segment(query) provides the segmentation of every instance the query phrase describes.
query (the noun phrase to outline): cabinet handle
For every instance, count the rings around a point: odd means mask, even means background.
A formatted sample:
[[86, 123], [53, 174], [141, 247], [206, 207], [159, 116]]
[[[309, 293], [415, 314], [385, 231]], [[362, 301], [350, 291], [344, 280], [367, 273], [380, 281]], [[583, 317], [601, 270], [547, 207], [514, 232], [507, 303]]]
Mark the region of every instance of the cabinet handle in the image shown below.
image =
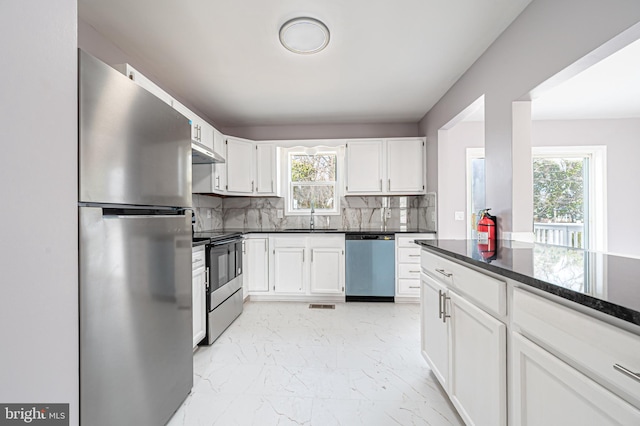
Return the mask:
[[614, 364], [613, 368], [618, 371], [636, 380], [636, 381], [640, 381], [640, 373], [636, 373], [618, 364]]
[[409, 255], [409, 257], [420, 257], [419, 253], [418, 255]]
[[252, 188], [251, 192], [254, 192], [254, 181], [252, 181], [251, 186], [252, 184]]
[[274, 184], [272, 179], [271, 181], [271, 191], [273, 194], [274, 190]]
[[447, 277], [450, 277], [454, 274], [446, 272], [444, 269], [442, 269], [436, 268], [435, 270], [439, 273]]
[[410, 289], [418, 289], [421, 287], [417, 286], [409, 286]]
[[380, 191], [384, 190], [383, 189], [382, 179], [380, 179]]
[[451, 317], [447, 314], [446, 309], [446, 301], [450, 299], [450, 297], [447, 297], [445, 292], [443, 292], [442, 295], [442, 317], [443, 323], [446, 323], [446, 319]]
[[442, 319], [442, 295], [443, 295], [441, 290], [438, 290], [439, 296], [439, 319]]
[[220, 189], [220, 177], [218, 176], [216, 176], [216, 189]]
[[419, 273], [422, 271], [418, 270], [409, 270], [410, 273]]
[[205, 276], [205, 287], [208, 293], [209, 287], [209, 267], [206, 267]]
[[388, 180], [388, 191], [390, 191], [391, 184], [391, 180], [389, 178]]

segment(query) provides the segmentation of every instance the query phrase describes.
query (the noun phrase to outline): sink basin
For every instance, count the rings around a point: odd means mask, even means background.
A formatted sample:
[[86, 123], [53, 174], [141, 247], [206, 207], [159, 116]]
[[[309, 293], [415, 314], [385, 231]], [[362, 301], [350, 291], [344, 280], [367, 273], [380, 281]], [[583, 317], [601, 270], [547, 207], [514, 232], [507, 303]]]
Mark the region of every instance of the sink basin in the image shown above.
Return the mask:
[[313, 229], [309, 228], [287, 228], [283, 230], [285, 231], [300, 232], [314, 232], [333, 231], [337, 231], [337, 228], [317, 228]]

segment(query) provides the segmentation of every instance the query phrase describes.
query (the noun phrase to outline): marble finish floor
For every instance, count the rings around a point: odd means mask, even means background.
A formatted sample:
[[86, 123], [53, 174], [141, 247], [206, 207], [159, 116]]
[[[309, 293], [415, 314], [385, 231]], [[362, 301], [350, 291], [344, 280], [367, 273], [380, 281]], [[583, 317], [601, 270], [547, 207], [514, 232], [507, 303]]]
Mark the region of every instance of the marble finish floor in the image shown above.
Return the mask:
[[246, 302], [243, 313], [212, 346], [199, 348], [194, 355], [194, 386], [192, 392], [170, 421], [168, 426], [235, 425], [427, 425], [464, 425], [420, 354], [419, 304], [362, 303], [336, 304], [336, 310], [309, 309], [309, 303]]

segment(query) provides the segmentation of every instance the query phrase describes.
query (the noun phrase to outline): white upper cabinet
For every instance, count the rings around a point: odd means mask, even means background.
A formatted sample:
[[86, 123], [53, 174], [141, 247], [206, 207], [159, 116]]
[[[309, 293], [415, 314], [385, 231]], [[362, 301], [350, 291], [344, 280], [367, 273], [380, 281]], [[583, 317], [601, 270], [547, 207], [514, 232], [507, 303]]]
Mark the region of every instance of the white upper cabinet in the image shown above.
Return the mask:
[[278, 196], [279, 194], [278, 187], [279, 177], [278, 168], [279, 163], [277, 153], [277, 147], [273, 144], [256, 144], [256, 179], [255, 194], [261, 196]]
[[227, 137], [226, 142], [226, 163], [227, 178], [226, 187], [227, 193], [234, 195], [252, 195], [255, 190], [255, 154], [254, 156], [255, 148], [254, 142], [249, 140], [231, 137]]
[[189, 119], [192, 129], [191, 139], [196, 142], [200, 143], [213, 150], [214, 140], [214, 128], [209, 124], [186, 107], [179, 102], [175, 100], [173, 102], [173, 108]]
[[153, 94], [164, 102], [171, 106], [174, 100], [170, 95], [138, 71], [128, 64], [119, 64], [114, 66], [114, 68], [126, 76], [137, 84]]
[[426, 193], [425, 176], [425, 142], [423, 138], [400, 138], [396, 139], [376, 140], [353, 140], [347, 141], [346, 152], [346, 168], [345, 195], [403, 195], [422, 194]]
[[346, 159], [346, 171], [347, 175], [346, 184], [346, 189], [347, 193], [369, 194], [379, 194], [383, 189], [383, 140], [372, 140], [370, 141], [349, 141], [347, 144]]
[[395, 194], [408, 194], [423, 193], [425, 190], [424, 167], [425, 162], [424, 147], [424, 140], [420, 138], [414, 139], [395, 139], [386, 141], [387, 177], [387, 192]]
[[[231, 195], [260, 196], [279, 196], [279, 179], [277, 147], [273, 144], [256, 143], [250, 140], [232, 137], [226, 137], [226, 163], [220, 170], [226, 169], [226, 180], [223, 184], [227, 194]], [[214, 166], [214, 185], [220, 185], [222, 178], [222, 173], [217, 173]]]

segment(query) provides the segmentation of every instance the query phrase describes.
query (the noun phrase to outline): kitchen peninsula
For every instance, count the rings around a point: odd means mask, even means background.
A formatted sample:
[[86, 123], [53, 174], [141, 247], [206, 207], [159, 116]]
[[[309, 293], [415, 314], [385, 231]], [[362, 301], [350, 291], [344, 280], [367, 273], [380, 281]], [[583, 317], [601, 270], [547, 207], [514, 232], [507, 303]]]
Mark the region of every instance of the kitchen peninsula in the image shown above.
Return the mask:
[[463, 419], [469, 424], [636, 424], [640, 418], [640, 374], [640, 291], [636, 281], [640, 271], [640, 260], [562, 247], [501, 241], [493, 260], [485, 260], [475, 240], [423, 240], [416, 242], [421, 248], [422, 353]]

